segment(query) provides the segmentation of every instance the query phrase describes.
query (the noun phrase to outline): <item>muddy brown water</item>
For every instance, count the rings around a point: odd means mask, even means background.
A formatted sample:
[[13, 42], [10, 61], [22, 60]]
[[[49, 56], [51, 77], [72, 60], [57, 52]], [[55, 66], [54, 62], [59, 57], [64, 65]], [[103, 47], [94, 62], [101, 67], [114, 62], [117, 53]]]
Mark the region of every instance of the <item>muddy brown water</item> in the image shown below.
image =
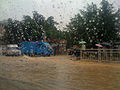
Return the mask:
[[41, 57], [29, 57], [25, 56], [21, 57], [10, 57], [0, 56], [0, 90], [120, 90], [120, 64], [114, 63], [100, 63], [84, 61], [72, 61], [70, 56], [61, 56]]

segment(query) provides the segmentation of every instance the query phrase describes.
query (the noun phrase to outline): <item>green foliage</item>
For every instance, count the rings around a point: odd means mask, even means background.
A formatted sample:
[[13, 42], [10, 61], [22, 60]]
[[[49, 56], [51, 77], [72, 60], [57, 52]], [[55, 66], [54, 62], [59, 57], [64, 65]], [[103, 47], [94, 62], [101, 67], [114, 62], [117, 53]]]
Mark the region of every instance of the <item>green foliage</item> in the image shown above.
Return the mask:
[[73, 44], [78, 44], [78, 41], [82, 40], [81, 39], [85, 40], [90, 47], [94, 47], [96, 43], [105, 42], [115, 42], [119, 37], [120, 23], [120, 19], [119, 21], [120, 17], [119, 10], [117, 11], [114, 10], [113, 5], [108, 2], [109, 1], [103, 0], [102, 1], [100, 5], [102, 5], [98, 8], [95, 3], [94, 5], [92, 2], [92, 4], [87, 6], [86, 10], [80, 10], [80, 14], [79, 12], [75, 17], [71, 19], [71, 21], [68, 26], [67, 25], [69, 31], [71, 34], [70, 38], [71, 37], [72, 37], [70, 41], [69, 39], [70, 42], [73, 41]]
[[47, 21], [44, 16], [35, 11], [33, 13], [33, 17], [31, 17], [27, 15], [28, 16], [23, 16], [23, 20], [21, 21], [14, 20], [10, 19], [8, 19], [7, 23], [4, 24], [6, 32], [5, 30], [5, 32], [4, 39], [6, 44], [19, 43], [23, 41], [39, 41], [47, 38], [52, 39], [56, 39], [60, 38], [58, 39], [62, 38], [62, 34], [61, 34], [62, 32], [58, 30], [57, 29], [55, 25], [57, 25], [57, 23], [55, 22], [53, 17], [51, 16], [47, 18]]

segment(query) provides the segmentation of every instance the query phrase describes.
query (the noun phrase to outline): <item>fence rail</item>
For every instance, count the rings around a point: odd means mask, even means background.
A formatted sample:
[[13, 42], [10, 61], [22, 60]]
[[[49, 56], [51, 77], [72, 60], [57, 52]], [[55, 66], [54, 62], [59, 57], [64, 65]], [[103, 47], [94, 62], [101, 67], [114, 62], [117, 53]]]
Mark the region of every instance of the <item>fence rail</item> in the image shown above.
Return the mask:
[[86, 59], [98, 61], [120, 61], [120, 49], [87, 49], [85, 50], [80, 50], [80, 59]]

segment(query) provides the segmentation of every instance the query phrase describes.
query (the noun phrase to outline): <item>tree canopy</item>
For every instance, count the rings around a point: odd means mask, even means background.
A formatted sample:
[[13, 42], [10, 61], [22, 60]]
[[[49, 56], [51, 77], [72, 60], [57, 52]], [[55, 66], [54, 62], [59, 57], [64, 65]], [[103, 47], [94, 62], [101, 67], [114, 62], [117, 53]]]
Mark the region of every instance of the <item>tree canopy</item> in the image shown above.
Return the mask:
[[6, 44], [13, 44], [13, 43], [17, 44], [23, 41], [39, 41], [47, 38], [52, 39], [58, 39], [56, 38], [61, 37], [62, 33], [61, 35], [62, 31], [58, 30], [57, 30], [56, 26], [58, 23], [54, 21], [54, 17], [51, 16], [46, 19], [45, 18], [44, 16], [35, 11], [33, 13], [33, 17], [28, 16], [30, 15], [23, 16], [23, 20], [21, 21], [9, 19], [8, 18], [7, 23], [4, 23], [5, 30], [5, 34], [3, 38], [4, 39]]
[[97, 5], [93, 3], [92, 4], [88, 4], [85, 10], [80, 10], [80, 12], [76, 15], [74, 16], [76, 17], [71, 18], [71, 21], [68, 26], [67, 24], [68, 30], [71, 34], [70, 36], [71, 38], [72, 39], [68, 41], [73, 41], [72, 45], [74, 44], [78, 44], [79, 41], [83, 40], [87, 42], [87, 43], [90, 47], [94, 47], [96, 43], [107, 42], [114, 42], [118, 39], [119, 39], [120, 22], [120, 10], [115, 10], [115, 9], [112, 4], [111, 4], [107, 1], [106, 0], [102, 0], [101, 4], [100, 2], [100, 7], [97, 7]]

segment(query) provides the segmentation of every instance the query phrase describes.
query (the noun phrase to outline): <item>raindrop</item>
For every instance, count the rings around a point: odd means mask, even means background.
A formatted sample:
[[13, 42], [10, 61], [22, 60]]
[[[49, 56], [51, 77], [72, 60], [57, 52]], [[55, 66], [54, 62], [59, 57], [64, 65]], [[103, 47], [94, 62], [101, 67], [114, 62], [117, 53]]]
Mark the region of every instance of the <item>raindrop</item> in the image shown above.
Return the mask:
[[116, 17], [115, 20], [118, 20], [118, 17]]
[[95, 20], [91, 21], [94, 22], [95, 22]]
[[69, 1], [69, 3], [72, 3], [72, 1]]
[[89, 28], [86, 28], [87, 31]]
[[59, 3], [62, 5], [63, 5], [63, 2]]
[[52, 5], [53, 8], [55, 8], [55, 5]]
[[90, 40], [91, 44], [93, 41], [94, 40]]
[[61, 24], [64, 22], [60, 21]]
[[94, 27], [94, 30], [96, 30], [96, 27]]

